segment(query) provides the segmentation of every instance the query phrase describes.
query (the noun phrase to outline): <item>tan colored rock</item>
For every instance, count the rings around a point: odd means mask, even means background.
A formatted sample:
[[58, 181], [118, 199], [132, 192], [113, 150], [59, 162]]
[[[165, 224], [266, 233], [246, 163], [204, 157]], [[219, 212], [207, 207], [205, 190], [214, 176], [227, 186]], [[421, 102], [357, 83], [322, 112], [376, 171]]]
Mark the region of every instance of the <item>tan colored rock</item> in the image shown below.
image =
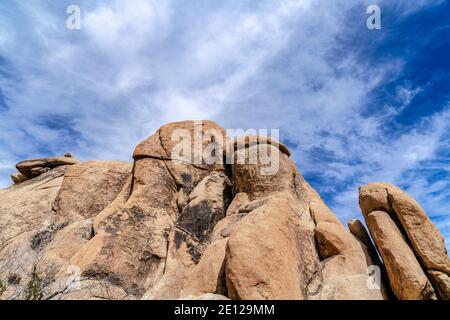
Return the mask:
[[[206, 148], [213, 146], [211, 143], [215, 143], [217, 145], [216, 154], [219, 159], [223, 158], [224, 148], [227, 138], [225, 130], [215, 122], [203, 120], [204, 121], [187, 121], [170, 123], [161, 127], [159, 131], [159, 134], [162, 146], [168, 156], [173, 160], [172, 154], [177, 147], [187, 134], [190, 138], [189, 149], [192, 162], [190, 164], [198, 165], [204, 168], [214, 169], [223, 167], [219, 164], [215, 163], [209, 164], [204, 161], [206, 159], [201, 159], [202, 154], [200, 153], [206, 154], [208, 149]], [[199, 160], [201, 163], [195, 163], [194, 160]]]
[[0, 280], [3, 285], [6, 285], [6, 291], [0, 295], [0, 300], [20, 300], [26, 298], [26, 289], [27, 285], [30, 281], [30, 276], [34, 267], [38, 260], [39, 254], [36, 250], [31, 249], [31, 244], [38, 231], [34, 230], [25, 232], [16, 236], [13, 241], [10, 241], [3, 246], [0, 252]]
[[70, 263], [79, 267], [81, 271], [87, 267], [92, 261], [95, 257], [101, 253], [102, 245], [106, 240], [108, 236], [105, 232], [100, 232], [97, 234], [80, 248], [70, 259]]
[[352, 250], [351, 246], [355, 244], [354, 243], [350, 235], [345, 229], [338, 225], [333, 223], [327, 222], [320, 222], [316, 227], [315, 233], [322, 260], [324, 260], [333, 256], [338, 255], [343, 253], [347, 250]]
[[[259, 162], [255, 164], [237, 164], [233, 166], [233, 174], [235, 193], [242, 193], [247, 194], [250, 201], [233, 210], [235, 214], [229, 216], [218, 224], [215, 233], [215, 238], [230, 236], [229, 248], [233, 247], [231, 239], [242, 232], [241, 225], [262, 208], [272, 207], [271, 203], [278, 201], [292, 203], [298, 215], [296, 219], [300, 229], [295, 231], [284, 231], [284, 233], [302, 234], [307, 239], [308, 229], [313, 236], [315, 230], [319, 245], [317, 250], [315, 245], [306, 240], [302, 241], [303, 260], [310, 263], [301, 264], [296, 268], [304, 268], [307, 280], [300, 285], [302, 294], [296, 299], [382, 299], [386, 297], [383, 287], [374, 290], [367, 287], [367, 283], [370, 279], [368, 272], [368, 267], [372, 262], [365, 246], [360, 244], [341, 224], [337, 218], [323, 202], [320, 197], [303, 178], [284, 152], [279, 152], [279, 171], [273, 175], [264, 175], [260, 169], [263, 165]], [[245, 159], [249, 158], [252, 152], [257, 152], [258, 145], [248, 144], [246, 148], [240, 149]], [[280, 203], [271, 210], [274, 215], [286, 211], [285, 205]], [[276, 287], [275, 283], [266, 289], [257, 289], [269, 296], [277, 294], [271, 286]], [[253, 289], [249, 283], [241, 291], [252, 293]], [[323, 262], [318, 261], [318, 250], [321, 251]], [[251, 248], [252, 254], [256, 255], [259, 248]], [[249, 265], [245, 268], [254, 269], [258, 267]], [[270, 146], [272, 152], [276, 152], [275, 147]], [[290, 198], [287, 194], [294, 195], [294, 200]], [[257, 274], [263, 274], [267, 271], [258, 271]], [[253, 261], [263, 260], [260, 256]], [[351, 289], [358, 286], [357, 291]], [[269, 264], [273, 268], [279, 267]], [[241, 278], [248, 278], [247, 274]], [[238, 152], [235, 157], [240, 157]], [[290, 274], [295, 277], [295, 272]]]
[[384, 269], [384, 267], [379, 257], [376, 249], [371, 239], [369, 234], [364, 226], [360, 220], [353, 219], [348, 222], [348, 226], [351, 233], [363, 244], [364, 244], [367, 249], [371, 259], [375, 265], [377, 265]]
[[40, 168], [47, 168], [52, 169], [59, 166], [72, 165], [80, 163], [80, 161], [76, 159], [69, 157], [52, 157], [50, 158], [42, 158], [23, 161], [17, 164], [16, 167], [18, 171], [26, 176], [31, 178], [36, 177], [32, 175], [39, 173], [42, 169], [33, 172], [33, 169]]
[[248, 214], [248, 212], [246, 213], [240, 214], [234, 214], [226, 217], [217, 223], [216, 227], [214, 229], [212, 234], [211, 241], [213, 242], [226, 238], [228, 238], [234, 230], [240, 220]]
[[93, 218], [93, 225], [94, 235], [102, 231], [106, 231], [101, 227], [105, 226], [107, 219], [115, 214], [120, 211], [127, 201], [129, 199], [133, 181], [133, 177], [131, 174], [127, 179], [120, 192], [116, 197], [109, 205]]
[[245, 193], [237, 193], [234, 197], [231, 203], [227, 209], [226, 217], [218, 222], [215, 227], [212, 234], [211, 240], [213, 242], [229, 237], [234, 228], [239, 221], [250, 212], [263, 204], [263, 201], [259, 200], [253, 201], [249, 201], [249, 196]]
[[70, 293], [78, 283], [76, 278], [72, 277], [74, 272], [79, 272], [79, 266], [71, 265], [70, 260], [82, 247], [86, 243], [92, 238], [92, 221], [88, 218], [87, 220], [75, 222], [60, 230], [55, 230], [51, 241], [41, 252], [36, 265], [38, 271], [42, 274], [46, 273], [53, 277], [52, 281], [45, 285], [43, 289], [43, 299], [49, 299], [58, 297], [63, 298], [63, 296]]
[[25, 175], [21, 173], [15, 173], [11, 175], [11, 179], [13, 180], [14, 184], [19, 184], [29, 179]]
[[248, 201], [248, 195], [244, 193], [237, 194], [227, 210], [227, 215], [225, 218], [218, 222], [212, 234], [212, 240], [213, 242], [224, 238], [228, 238], [232, 233], [240, 221], [246, 216], [254, 210], [264, 205], [271, 197], [250, 201]]
[[228, 151], [232, 151], [230, 149], [237, 151], [243, 149], [247, 149], [253, 146], [258, 145], [270, 145], [278, 149], [287, 156], [290, 157], [291, 153], [287, 147], [279, 141], [269, 136], [253, 135], [246, 135], [232, 139], [228, 139], [232, 141], [232, 148], [230, 145], [228, 148]]
[[419, 204], [411, 197], [401, 191], [395, 192], [390, 191], [389, 198], [392, 204], [393, 208], [403, 227], [409, 239], [416, 254], [421, 260], [424, 266], [428, 270], [435, 270], [443, 272], [450, 276], [450, 261], [445, 244], [444, 238], [436, 227], [431, 221]]
[[[151, 158], [162, 160], [171, 174], [178, 188], [177, 203], [180, 211], [184, 209], [188, 202], [188, 196], [199, 182], [212, 171], [225, 171], [223, 155], [223, 150], [226, 139], [226, 133], [223, 128], [211, 121], [185, 121], [181, 122], [170, 123], [162, 127], [153, 135], [139, 144], [136, 148], [133, 155], [134, 159]], [[206, 164], [202, 155], [208, 155], [208, 150], [215, 153], [217, 162], [212, 164]], [[176, 158], [171, 158], [173, 154]]]
[[306, 299], [305, 288], [317, 268], [318, 260], [317, 254], [314, 249], [314, 236], [313, 232], [314, 226], [302, 224], [297, 217], [298, 208], [296, 208], [294, 199], [288, 197], [283, 199], [281, 196], [273, 198], [264, 205], [250, 213], [239, 222], [229, 238], [228, 243], [225, 268], [228, 292], [230, 299]]
[[202, 180], [189, 195], [189, 203], [180, 214], [177, 221], [177, 226], [200, 240], [205, 240], [209, 239], [216, 224], [225, 217], [227, 208], [231, 200], [231, 183], [225, 173], [221, 172], [215, 172]]
[[52, 238], [52, 240], [46, 247], [42, 260], [58, 259], [65, 262], [69, 262], [72, 257], [80, 250], [80, 248], [92, 238], [92, 219], [86, 219], [88, 220], [78, 221], [67, 226], [60, 230], [57, 230]]
[[[7, 189], [0, 190], [0, 280], [4, 283], [11, 282], [2, 298], [9, 299], [23, 299], [27, 298], [26, 289], [33, 270], [38, 264], [47, 246], [54, 239], [54, 218], [52, 206], [63, 180], [65, 166], [61, 166], [43, 174], [37, 178], [31, 179]], [[50, 279], [51, 273], [47, 272], [42, 275], [42, 279]]]
[[392, 290], [399, 299], [404, 300], [412, 300], [435, 299], [436, 297], [433, 289], [428, 279], [404, 237], [388, 213], [381, 211], [373, 211], [367, 217], [367, 222], [370, 232], [383, 259], [388, 275]]
[[[231, 207], [225, 221], [218, 224], [214, 233], [216, 239], [229, 237], [226, 258], [226, 278], [229, 297], [233, 299], [307, 299], [306, 286], [319, 269], [319, 260], [314, 238], [314, 225], [309, 212], [309, 199], [301, 196], [303, 189], [295, 183], [304, 183], [295, 178], [300, 175], [286, 153], [280, 151], [279, 147], [267, 144], [264, 139], [257, 138], [255, 144], [249, 144], [234, 153], [234, 164], [232, 169], [235, 194], [244, 194]], [[266, 155], [271, 155], [269, 161], [263, 161]], [[256, 260], [264, 263], [255, 264]]]
[[[207, 147], [211, 146], [211, 142], [217, 142], [217, 149], [222, 151], [217, 152], [217, 156], [223, 158], [223, 151], [226, 140], [226, 131], [215, 122], [202, 120], [204, 121], [186, 121], [170, 123], [161, 127], [156, 134], [140, 143], [136, 148], [133, 155], [134, 159], [149, 157], [154, 158], [168, 160], [177, 160], [171, 156], [174, 154], [187, 157], [178, 162], [186, 161], [186, 164], [204, 169], [212, 170], [216, 169], [223, 170], [222, 164], [215, 164], [209, 165], [203, 161], [202, 155], [208, 151]], [[185, 141], [187, 149], [185, 155], [182, 151], [183, 141]]]
[[59, 223], [63, 223], [67, 221], [76, 221], [94, 217], [109, 205], [117, 196], [122, 189], [128, 178], [131, 174], [131, 164], [119, 161], [89, 161], [75, 165], [70, 166], [65, 173], [64, 180], [55, 203], [54, 208], [58, 217]]
[[379, 183], [372, 183], [365, 186], [360, 187], [359, 192], [359, 204], [362, 211], [365, 217], [369, 214], [374, 211], [383, 211], [389, 213], [393, 212], [388, 196], [388, 189], [395, 186], [389, 184]]
[[51, 168], [45, 167], [35, 167], [30, 170], [30, 178], [32, 178], [37, 177], [44, 173], [45, 173], [52, 169]]
[[162, 275], [167, 255], [168, 237], [178, 213], [175, 200], [176, 186], [164, 163], [158, 159], [144, 158], [135, 162], [132, 191], [127, 201], [112, 214], [106, 217], [99, 225], [100, 232], [87, 244], [86, 253], [79, 258], [83, 276], [101, 280], [113, 278], [114, 284], [123, 288], [129, 294], [136, 296], [141, 296], [148, 286], [152, 286]]
[[[377, 300], [386, 299], [388, 295], [382, 278], [373, 279], [370, 275], [369, 268], [375, 264], [371, 257], [365, 244], [361, 243], [347, 231], [332, 212], [325, 206], [323, 202], [316, 200], [311, 205], [310, 210], [316, 224], [315, 234], [318, 248], [322, 260], [321, 267], [321, 271], [315, 276], [321, 278], [313, 280], [308, 288], [310, 299], [333, 300]], [[377, 286], [370, 285], [374, 280], [378, 281]]]
[[[234, 140], [228, 139], [223, 128], [211, 121], [185, 121], [166, 125], [135, 148], [133, 165], [117, 161], [92, 161], [80, 163], [68, 154], [61, 158], [36, 159], [17, 164], [21, 173], [14, 176], [18, 184], [0, 191], [0, 280], [8, 285], [1, 299], [191, 299], [195, 300], [258, 299], [361, 299], [372, 300], [389, 298], [384, 281], [375, 265], [383, 267], [362, 222], [349, 221], [349, 232], [297, 169], [286, 146], [269, 137], [247, 136]], [[447, 269], [448, 258], [441, 237], [418, 204], [398, 188], [389, 184], [375, 183], [361, 188], [360, 203], [371, 232], [388, 268], [390, 281], [397, 296], [403, 299], [425, 299], [448, 298], [449, 280]], [[224, 163], [225, 158], [234, 162], [230, 165]], [[30, 280], [36, 290], [30, 292]]]
[[444, 272], [433, 270], [428, 270], [428, 272], [427, 273], [430, 279], [440, 298], [444, 300], [450, 300], [450, 277], [446, 274]]
[[49, 228], [53, 222], [53, 218], [52, 206], [63, 180], [65, 167], [60, 167], [45, 174], [39, 177], [1, 191], [0, 212], [0, 251], [5, 248], [19, 236], [27, 232], [38, 232]]
[[196, 239], [181, 230], [175, 229], [171, 233], [168, 240], [168, 250], [167, 255], [162, 273], [160, 276], [150, 288], [142, 297], [143, 300], [167, 300], [179, 298], [189, 272], [194, 268], [196, 262], [192, 259], [200, 259], [202, 253], [196, 250], [199, 244]]
[[73, 300], [77, 301], [82, 300], [135, 300], [138, 298], [129, 294], [123, 290], [123, 288], [116, 286], [111, 283], [107, 281], [101, 281], [93, 280], [83, 279], [78, 281], [76, 280], [68, 283], [73, 286], [67, 291], [53, 297], [49, 300]]
[[374, 248], [369, 235], [366, 229], [360, 220], [354, 219], [351, 220], [349, 220], [347, 224], [350, 231], [357, 238], [368, 247], [373, 247], [374, 251], [376, 249]]
[[[178, 218], [174, 229], [169, 237], [168, 252], [163, 277], [144, 295], [144, 299], [167, 299], [179, 297], [182, 293], [183, 286], [186, 282], [190, 274], [197, 264], [204, 265], [203, 258], [203, 253], [210, 241], [212, 232], [215, 226], [219, 220], [225, 217], [226, 207], [228, 206], [231, 187], [228, 177], [222, 172], [213, 172], [202, 180], [194, 189], [189, 196], [189, 203], [180, 214]], [[206, 260], [212, 260], [208, 256]], [[208, 267], [211, 267], [208, 262]]]
[[145, 140], [139, 143], [134, 150], [133, 157], [135, 160], [143, 158], [151, 158], [171, 160], [161, 143], [160, 134], [159, 131], [153, 135]]
[[[127, 197], [122, 191], [113, 203], [101, 212], [95, 222], [95, 229], [99, 232], [91, 241], [84, 256], [80, 258], [84, 275], [95, 275], [98, 279], [105, 275], [117, 279], [116, 284], [135, 296], [141, 296], [145, 293], [144, 298], [175, 298], [182, 289], [183, 280], [189, 271], [199, 260], [214, 227], [217, 222], [224, 217], [228, 203], [224, 203], [226, 196], [224, 189], [228, 184], [224, 164], [196, 164], [172, 159], [172, 150], [177, 147], [176, 130], [191, 134], [200, 133], [202, 144], [206, 146], [210, 141], [207, 134], [208, 129], [224, 132], [221, 128], [211, 122], [204, 122], [202, 126], [190, 121], [164, 126], [154, 135], [137, 146], [134, 155], [135, 161], [130, 191]], [[170, 279], [171, 269], [175, 275]]]
[[325, 204], [320, 198], [313, 198], [309, 208], [310, 212], [311, 215], [314, 220], [315, 224], [317, 225], [320, 223], [324, 223], [326, 222], [342, 226], [340, 221], [339, 220], [334, 214]]
[[[443, 237], [439, 231], [431, 221], [419, 204], [410, 196], [397, 187], [386, 183], [373, 183], [360, 188], [360, 203], [362, 211], [366, 215], [375, 208], [382, 208], [389, 213], [391, 217], [404, 234], [403, 235], [409, 242], [422, 267], [425, 271], [432, 270], [440, 271], [449, 276], [450, 274], [450, 261]], [[433, 281], [433, 285], [437, 285], [440, 281]]]
[[[293, 179], [295, 168], [287, 155], [283, 153], [276, 147], [272, 145], [265, 145], [265, 149], [259, 149], [261, 145], [253, 145], [251, 147], [237, 150], [234, 154], [234, 163], [232, 169], [234, 188], [234, 193], [244, 193], [248, 194], [250, 200], [263, 197], [273, 193], [285, 190], [294, 191], [295, 187]], [[267, 165], [262, 161], [267, 156]], [[270, 158], [265, 154], [271, 154]]]
[[207, 293], [199, 296], [188, 296], [178, 299], [181, 300], [231, 300], [225, 296], [217, 294]]
[[239, 193], [235, 195], [230, 205], [228, 206], [226, 215], [229, 216], [237, 213], [240, 207], [249, 202], [248, 194], [244, 193]]
[[347, 255], [335, 255], [324, 262], [321, 274], [322, 280], [315, 292], [314, 290], [315, 278], [309, 288], [310, 294], [310, 300], [377, 300], [386, 299], [386, 295], [384, 291], [383, 284], [374, 284], [373, 280], [368, 274], [367, 269], [355, 270], [360, 264], [361, 260]]
[[190, 273], [185, 282], [184, 287], [181, 293], [181, 296], [201, 296], [205, 294], [219, 294], [223, 295], [226, 294], [225, 271], [225, 262], [226, 248], [228, 240], [226, 239], [222, 239], [211, 244], [205, 251], [200, 261]]

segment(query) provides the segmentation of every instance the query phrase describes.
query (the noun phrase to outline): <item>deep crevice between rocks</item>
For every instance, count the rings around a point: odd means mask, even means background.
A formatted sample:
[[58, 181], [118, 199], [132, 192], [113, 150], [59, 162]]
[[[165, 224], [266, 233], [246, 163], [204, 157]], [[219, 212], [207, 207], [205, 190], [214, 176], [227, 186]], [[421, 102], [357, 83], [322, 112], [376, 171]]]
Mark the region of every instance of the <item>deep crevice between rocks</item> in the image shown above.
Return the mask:
[[[323, 288], [323, 276], [322, 272], [323, 270], [323, 266], [320, 262], [317, 269], [308, 281], [304, 289], [304, 295], [309, 301], [312, 296], [314, 296], [319, 295]], [[312, 288], [309, 288], [313, 285], [316, 285], [315, 281], [319, 281], [318, 282], [317, 288], [313, 291], [312, 292]]]
[[127, 201], [130, 199], [134, 189], [135, 179], [135, 168], [137, 159], [134, 159], [133, 164], [131, 175], [131, 180], [130, 189], [128, 194]]

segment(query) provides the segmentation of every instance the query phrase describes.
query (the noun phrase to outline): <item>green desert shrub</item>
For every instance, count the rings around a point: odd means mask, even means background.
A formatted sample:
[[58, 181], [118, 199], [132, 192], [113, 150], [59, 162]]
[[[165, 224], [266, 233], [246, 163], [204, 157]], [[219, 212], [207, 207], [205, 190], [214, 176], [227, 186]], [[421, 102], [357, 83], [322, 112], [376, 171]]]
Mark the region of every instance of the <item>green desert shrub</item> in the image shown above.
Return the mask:
[[38, 273], [37, 270], [36, 266], [34, 266], [32, 271], [30, 275], [30, 279], [28, 283], [27, 284], [24, 295], [24, 299], [27, 300], [41, 300], [43, 297], [43, 280]]
[[6, 285], [1, 279], [0, 282], [0, 297], [6, 290]]

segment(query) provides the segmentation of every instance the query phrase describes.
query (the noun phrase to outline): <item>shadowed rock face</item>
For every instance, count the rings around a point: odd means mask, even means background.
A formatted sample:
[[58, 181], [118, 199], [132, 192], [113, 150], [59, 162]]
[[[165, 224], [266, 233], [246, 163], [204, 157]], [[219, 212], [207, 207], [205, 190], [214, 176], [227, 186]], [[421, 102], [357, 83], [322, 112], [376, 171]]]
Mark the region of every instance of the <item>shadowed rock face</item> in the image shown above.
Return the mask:
[[[19, 172], [13, 176], [15, 186], [0, 191], [0, 299], [303, 299], [387, 299], [396, 297], [400, 299], [444, 299], [449, 297], [449, 270], [448, 257], [441, 235], [415, 201], [395, 186], [376, 183], [360, 189], [360, 204], [369, 232], [360, 221], [349, 221], [350, 231], [345, 228], [316, 192], [305, 180], [289, 157], [290, 151], [273, 138], [249, 136], [234, 141], [227, 138], [223, 128], [211, 121], [196, 122], [186, 121], [165, 125], [135, 148], [132, 164], [116, 161], [96, 161], [80, 162], [70, 156], [24, 161], [17, 165]], [[276, 165], [267, 162], [268, 155], [272, 161], [276, 155]]]

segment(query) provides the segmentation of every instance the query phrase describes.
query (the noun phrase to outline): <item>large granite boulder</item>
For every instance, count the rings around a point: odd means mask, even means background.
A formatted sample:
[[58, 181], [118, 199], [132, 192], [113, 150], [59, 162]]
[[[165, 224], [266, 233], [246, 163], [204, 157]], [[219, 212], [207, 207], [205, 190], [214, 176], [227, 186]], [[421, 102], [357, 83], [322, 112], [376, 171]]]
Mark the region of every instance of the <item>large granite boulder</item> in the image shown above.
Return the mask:
[[[371, 234], [388, 270], [389, 280], [396, 296], [400, 299], [408, 298], [415, 299], [423, 299], [434, 298], [435, 292], [441, 299], [449, 299], [450, 267], [450, 261], [443, 236], [432, 222], [418, 203], [410, 196], [399, 188], [387, 183], [372, 183], [360, 188], [359, 200], [361, 209], [368, 225]], [[405, 289], [410, 285], [416, 289]], [[401, 281], [402, 275], [405, 277], [405, 281]]]
[[400, 299], [445, 299], [449, 297], [449, 260], [442, 236], [417, 202], [397, 187], [386, 184], [371, 184], [360, 189], [360, 203], [369, 232], [360, 221], [350, 221], [347, 229], [300, 173], [291, 159], [289, 149], [273, 137], [250, 135], [230, 139], [223, 128], [211, 121], [184, 121], [164, 125], [154, 134], [137, 145], [133, 154], [133, 164], [117, 161], [78, 161], [69, 154], [61, 157], [27, 160], [16, 165], [19, 172], [13, 175], [14, 186], [0, 191], [0, 299], [190, 299], [194, 300], [259, 299], [335, 300], [350, 299], [376, 300], [393, 298], [391, 291]]

